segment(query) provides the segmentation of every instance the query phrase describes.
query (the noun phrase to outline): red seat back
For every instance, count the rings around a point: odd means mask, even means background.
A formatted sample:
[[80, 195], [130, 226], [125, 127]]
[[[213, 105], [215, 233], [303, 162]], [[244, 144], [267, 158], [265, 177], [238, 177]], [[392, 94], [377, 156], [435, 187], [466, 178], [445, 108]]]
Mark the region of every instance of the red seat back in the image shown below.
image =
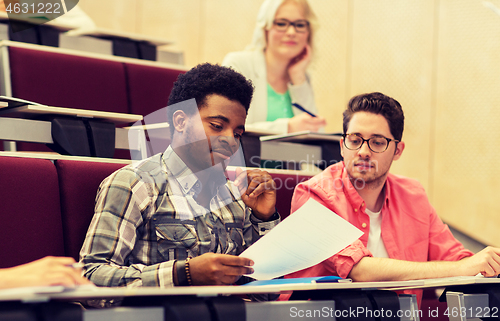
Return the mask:
[[[301, 182], [305, 181], [312, 177], [311, 175], [300, 174], [300, 171], [295, 173], [270, 173], [276, 184], [277, 193], [276, 208], [280, 214], [282, 219], [284, 219], [290, 215], [291, 206], [291, 202], [295, 186]], [[234, 180], [235, 174], [233, 170], [228, 170], [228, 175], [230, 180]]]
[[[183, 70], [162, 68], [158, 67], [148, 66], [130, 63], [126, 63], [125, 67], [129, 88], [130, 108], [129, 113], [133, 114], [137, 114], [145, 116], [167, 106], [169, 96], [175, 82], [180, 73], [181, 74], [186, 72]], [[162, 122], [165, 120], [161, 120], [157, 122]]]
[[0, 268], [8, 267], [29, 262], [48, 255], [57, 256], [64, 256], [64, 251], [60, 205], [59, 188], [57, 173], [53, 163], [49, 160], [29, 158], [5, 157], [0, 157], [0, 192], [2, 205], [0, 212]]
[[94, 206], [98, 188], [101, 182], [112, 173], [125, 165], [121, 164], [66, 160], [56, 160], [56, 166], [59, 179], [63, 232], [66, 255], [78, 260], [80, 250], [84, 240], [90, 223], [94, 213]]

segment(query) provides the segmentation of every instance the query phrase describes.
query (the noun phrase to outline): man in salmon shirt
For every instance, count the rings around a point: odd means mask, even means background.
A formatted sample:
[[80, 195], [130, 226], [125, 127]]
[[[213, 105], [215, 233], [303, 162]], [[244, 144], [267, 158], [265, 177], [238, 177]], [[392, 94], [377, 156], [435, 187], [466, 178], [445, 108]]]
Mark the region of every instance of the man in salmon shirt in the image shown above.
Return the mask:
[[[364, 232], [361, 238], [337, 254], [314, 266], [291, 274], [285, 277], [302, 277], [335, 275], [355, 281], [387, 281], [475, 275], [494, 276], [500, 274], [500, 249], [488, 247], [474, 255], [455, 239], [447, 225], [442, 222], [429, 202], [423, 187], [416, 180], [388, 173], [392, 163], [400, 158], [405, 147], [402, 137], [404, 125], [404, 114], [399, 102], [381, 93], [370, 93], [352, 97], [343, 116], [343, 137], [340, 142], [343, 161], [329, 167], [320, 174], [296, 187], [292, 201], [291, 212], [295, 211], [311, 197], [316, 200]], [[407, 291], [416, 294], [420, 303], [421, 290]]]

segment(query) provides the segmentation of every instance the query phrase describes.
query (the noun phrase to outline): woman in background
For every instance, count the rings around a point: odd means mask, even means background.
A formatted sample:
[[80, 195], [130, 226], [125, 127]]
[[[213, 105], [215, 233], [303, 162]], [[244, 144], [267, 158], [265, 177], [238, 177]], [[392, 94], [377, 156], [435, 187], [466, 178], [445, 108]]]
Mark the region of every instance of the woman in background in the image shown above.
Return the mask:
[[256, 129], [273, 131], [279, 133], [288, 133], [306, 130], [317, 131], [326, 124], [325, 118], [318, 116], [314, 117], [298, 108], [302, 108], [317, 116], [317, 110], [310, 81], [306, 71], [312, 59], [313, 37], [316, 26], [316, 17], [306, 0], [265, 0], [261, 7], [258, 15], [252, 43], [246, 51], [229, 53], [224, 59], [222, 64], [233, 68], [251, 80], [255, 87], [255, 92], [247, 118], [247, 129]]

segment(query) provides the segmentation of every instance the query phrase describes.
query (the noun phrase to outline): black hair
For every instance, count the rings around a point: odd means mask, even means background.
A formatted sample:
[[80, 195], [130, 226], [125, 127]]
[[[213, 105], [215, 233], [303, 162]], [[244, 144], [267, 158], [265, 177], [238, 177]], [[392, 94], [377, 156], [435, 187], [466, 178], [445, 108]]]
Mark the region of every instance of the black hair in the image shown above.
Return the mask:
[[368, 93], [355, 96], [351, 98], [346, 109], [343, 114], [343, 133], [346, 134], [350, 122], [354, 114], [362, 111], [371, 113], [381, 115], [387, 120], [391, 133], [395, 140], [401, 141], [404, 128], [404, 114], [400, 103], [396, 100], [379, 92], [375, 92], [371, 93]]
[[[252, 99], [254, 88], [250, 80], [247, 80], [244, 76], [230, 68], [213, 64], [206, 63], [198, 65], [184, 74], [180, 74], [174, 84], [168, 100], [168, 106], [194, 98], [199, 110], [206, 102], [207, 96], [214, 94], [223, 96], [230, 100], [239, 102], [245, 109], [247, 113]], [[172, 121], [173, 113], [177, 110], [182, 108], [182, 104], [177, 104], [178, 108], [167, 108], [167, 118], [170, 125], [172, 135], [174, 131]]]

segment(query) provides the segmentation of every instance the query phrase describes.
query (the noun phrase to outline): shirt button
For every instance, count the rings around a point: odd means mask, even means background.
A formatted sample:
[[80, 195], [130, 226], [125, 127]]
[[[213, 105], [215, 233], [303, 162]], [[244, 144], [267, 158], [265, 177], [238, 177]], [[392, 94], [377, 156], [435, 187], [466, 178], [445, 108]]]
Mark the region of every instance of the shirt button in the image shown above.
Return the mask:
[[354, 212], [357, 212], [358, 211], [356, 207], [354, 210]]
[[362, 227], [365, 228], [366, 228], [367, 224], [366, 223], [362, 223]]

